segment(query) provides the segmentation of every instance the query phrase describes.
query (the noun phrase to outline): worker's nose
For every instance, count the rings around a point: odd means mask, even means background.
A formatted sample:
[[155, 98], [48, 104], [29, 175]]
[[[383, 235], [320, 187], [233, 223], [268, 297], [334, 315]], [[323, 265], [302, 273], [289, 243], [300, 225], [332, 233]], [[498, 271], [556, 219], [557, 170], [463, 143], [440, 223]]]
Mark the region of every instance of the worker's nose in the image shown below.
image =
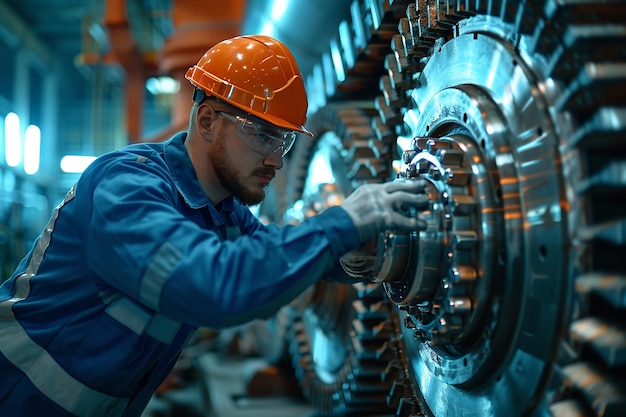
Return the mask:
[[267, 166], [273, 167], [276, 170], [280, 170], [283, 166], [283, 157], [280, 151], [276, 152], [274, 152], [270, 154], [265, 158], [264, 163]]

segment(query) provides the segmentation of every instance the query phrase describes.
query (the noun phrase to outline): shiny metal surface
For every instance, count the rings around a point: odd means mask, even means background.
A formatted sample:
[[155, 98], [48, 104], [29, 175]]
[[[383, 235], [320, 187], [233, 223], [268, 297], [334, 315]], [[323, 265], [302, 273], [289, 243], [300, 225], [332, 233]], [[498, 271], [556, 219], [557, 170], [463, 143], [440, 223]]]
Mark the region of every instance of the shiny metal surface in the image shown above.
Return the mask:
[[[348, 353], [346, 336], [349, 332], [349, 310], [346, 288], [330, 284], [320, 284], [313, 290], [312, 295], [305, 293], [306, 299], [300, 299], [292, 303], [301, 306], [302, 311], [300, 321], [302, 336], [307, 338], [306, 342], [310, 347], [310, 359], [313, 370], [323, 384], [334, 384], [341, 376]], [[290, 223], [298, 222], [315, 215], [332, 206], [340, 204], [348, 193], [344, 166], [341, 154], [342, 146], [341, 141], [334, 132], [327, 132], [320, 138], [311, 158], [304, 184], [302, 197], [288, 213]]]
[[[352, 286], [321, 282], [313, 286], [291, 304], [292, 319], [288, 332], [290, 354], [305, 397], [324, 415], [371, 415], [392, 413], [393, 409], [386, 404], [385, 398], [393, 381], [382, 382], [380, 375], [387, 365], [387, 359], [378, 353], [391, 336], [390, 313], [379, 285], [364, 285]], [[316, 138], [297, 142], [288, 171], [292, 203], [284, 218], [287, 223], [295, 224], [332, 206], [339, 204], [354, 188], [356, 181], [373, 178], [368, 161], [374, 157], [367, 138], [371, 133], [369, 119], [363, 112], [347, 106], [329, 106], [312, 119], [310, 127]]]
[[[590, 326], [597, 332], [605, 325], [592, 320], [572, 322], [572, 306], [576, 304], [574, 281], [587, 257], [575, 242], [581, 242], [586, 206], [576, 195], [586, 164], [592, 162], [574, 146], [566, 153], [562, 145], [571, 135], [585, 108], [603, 104], [594, 102], [599, 96], [582, 83], [562, 84], [550, 76], [563, 80], [563, 71], [579, 66], [574, 60], [581, 57], [558, 50], [554, 54], [568, 61], [559, 64], [545, 49], [555, 45], [553, 28], [542, 31], [527, 25], [533, 21], [540, 25], [543, 10], [533, 5], [502, 8], [500, 14], [476, 6], [477, 15], [422, 8], [431, 2], [418, 2], [400, 29], [396, 46], [396, 59], [389, 63], [389, 87], [405, 92], [411, 100], [403, 111], [403, 137], [397, 141], [405, 146], [413, 137], [426, 136], [452, 141], [466, 159], [462, 180], [438, 182], [442, 174], [433, 150], [430, 157], [420, 158], [418, 148], [406, 159], [408, 176], [423, 176], [437, 186], [433, 206], [444, 204], [443, 191], [453, 200], [462, 195], [464, 208], [450, 213], [451, 232], [438, 225], [436, 238], [423, 243], [437, 248], [437, 241], [450, 261], [443, 261], [435, 268], [441, 288], [426, 301], [409, 292], [401, 301], [400, 323], [409, 371], [415, 383], [415, 397], [420, 411], [433, 416], [544, 415], [562, 408], [548, 404], [586, 388], [576, 386], [567, 393], [559, 388], [564, 351], [576, 352], [576, 344], [564, 336], [566, 329], [589, 342], [580, 329]], [[471, 313], [458, 314], [454, 329], [443, 342], [432, 333], [443, 316], [434, 306], [441, 306], [449, 286], [449, 270], [453, 270], [462, 255], [461, 267], [471, 275], [474, 287], [460, 295], [469, 296]], [[604, 5], [589, 1], [583, 6], [549, 4], [548, 10], [563, 19], [566, 14], [578, 24], [607, 12]], [[592, 33], [611, 38], [611, 29], [575, 30], [578, 45]], [[384, 282], [387, 289], [394, 285], [409, 288], [427, 275], [418, 266], [415, 281]], [[623, 149], [623, 144], [595, 135], [596, 146]], [[567, 378], [576, 378], [577, 351], [565, 367]], [[441, 34], [454, 23], [453, 36], [433, 41], [422, 35]], [[609, 403], [621, 404], [625, 392], [608, 383], [615, 392]], [[616, 70], [611, 77], [606, 70], [599, 79], [621, 86]], [[586, 393], [588, 401], [608, 401], [600, 394], [594, 399], [590, 389]], [[560, 112], [564, 100], [571, 104], [573, 112]], [[440, 210], [439, 221], [428, 224], [445, 224], [446, 210]], [[624, 103], [608, 94], [600, 102]], [[588, 77], [590, 65], [584, 65], [579, 79]], [[415, 411], [415, 407], [398, 411], [403, 416]], [[424, 306], [431, 315], [424, 327]], [[592, 407], [602, 416], [609, 408]], [[608, 352], [607, 347], [596, 346], [596, 352]], [[611, 381], [611, 371], [599, 377]], [[624, 12], [624, 7], [616, 6], [617, 16]], [[601, 213], [607, 207], [592, 203]], [[430, 10], [432, 20], [425, 19], [425, 10]], [[579, 101], [575, 104], [568, 98], [576, 95]], [[458, 294], [449, 298], [455, 306]], [[431, 51], [418, 49], [430, 45]], [[429, 220], [432, 212], [422, 214]]]
[[[616, 93], [626, 80], [619, 44], [624, 41], [623, 23], [626, 7], [619, 2], [443, 2], [422, 0], [415, 2], [393, 1], [379, 7], [386, 13], [371, 33], [390, 37], [391, 52], [380, 60], [385, 70], [378, 84], [382, 95], [374, 100], [369, 151], [360, 145], [369, 141], [362, 134], [356, 141], [342, 135], [347, 181], [390, 181], [395, 176], [387, 169], [393, 164], [403, 176], [426, 178], [432, 207], [419, 215], [428, 222], [427, 230], [404, 235], [389, 231], [380, 238], [373, 254], [362, 259], [359, 272], [386, 290], [386, 300], [376, 303], [378, 311], [391, 310], [378, 325], [387, 338], [375, 355], [389, 362], [379, 375], [389, 389], [385, 402], [399, 416], [563, 416], [581, 410], [592, 416], [617, 416], [626, 396], [618, 371], [623, 368], [624, 304], [623, 292], [626, 272], [617, 255], [623, 251], [624, 213], [618, 207], [625, 205], [624, 159], [624, 97]], [[315, 116], [332, 124], [333, 116], [325, 111], [330, 102], [359, 107], [346, 85], [364, 87], [358, 83], [342, 83], [338, 73], [350, 71], [347, 58], [329, 70], [321, 63], [320, 78], [312, 77]], [[347, 359], [353, 346], [363, 346], [364, 332], [354, 332]], [[360, 379], [362, 361], [346, 377], [346, 382]], [[353, 304], [373, 305], [359, 291]], [[363, 11], [377, 9], [368, 2], [354, 2]], [[350, 383], [352, 393], [360, 392], [358, 383]], [[361, 330], [366, 320], [354, 320]]]
[[[375, 282], [354, 286], [316, 284], [273, 319], [255, 329], [262, 356], [274, 362], [283, 358], [285, 343], [305, 397], [324, 415], [466, 416], [623, 416], [626, 402], [623, 371], [626, 363], [626, 270], [623, 259], [626, 230], [626, 54], [626, 4], [621, 0], [456, 1], [422, 0], [325, 0], [313, 2], [290, 2], [274, 33], [293, 50], [303, 71], [310, 100], [309, 128], [316, 133], [316, 139], [299, 138], [258, 212], [265, 222], [296, 223], [338, 202], [362, 182], [394, 181], [396, 174], [427, 179], [432, 206], [420, 215], [429, 224], [427, 230], [404, 235], [388, 231], [359, 263], [359, 273]], [[13, 0], [6, 3], [23, 12], [34, 31], [71, 55], [88, 58], [74, 37], [70, 46], [49, 31], [51, 21], [70, 27], [67, 18], [92, 19], [104, 13], [99, 1], [86, 16], [49, 1], [50, 14]], [[130, 21], [152, 20], [154, 28], [147, 40], [160, 43], [172, 30], [166, 11], [173, 9], [169, 1], [143, 2], [130, 10]], [[243, 32], [259, 33], [275, 2], [248, 0]], [[113, 67], [94, 67], [94, 61], [78, 63], [81, 72], [121, 76]], [[153, 45], [142, 49], [154, 72]], [[209, 24], [207, 28], [220, 32], [226, 26]], [[20, 42], [5, 34], [13, 47]]]
[[[411, 91], [412, 108], [405, 115], [411, 136], [451, 136], [458, 132], [463, 135], [453, 140], [469, 159], [465, 162], [475, 185], [467, 190], [469, 196], [479, 183], [485, 188], [472, 196], [484, 204], [475, 219], [453, 216], [454, 228], [476, 232], [477, 238], [469, 245], [476, 249], [474, 255], [467, 256], [467, 245], [460, 247], [460, 241], [448, 248], [452, 258], [465, 254], [465, 259], [451, 259], [452, 267], [439, 268], [441, 276], [450, 278], [450, 271], [456, 266], [477, 270], [477, 282], [488, 279], [483, 289], [470, 294], [474, 305], [484, 307], [479, 316], [467, 319], [471, 337], [468, 344], [462, 338], [445, 343], [435, 341], [423, 342], [414, 336], [414, 329], [403, 329], [415, 378], [425, 401], [434, 415], [477, 415], [515, 415], [515, 410], [523, 411], [533, 400], [546, 367], [553, 359], [558, 341], [555, 337], [565, 325], [552, 312], [567, 308], [567, 288], [572, 284], [568, 281], [567, 265], [570, 261], [560, 248], [564, 246], [561, 201], [562, 178], [559, 169], [558, 141], [545, 109], [545, 96], [538, 95], [532, 68], [501, 39], [476, 32], [474, 27], [498, 27], [503, 33], [508, 28], [490, 19], [476, 18], [476, 24], [464, 26], [467, 31], [441, 47], [431, 58], [421, 73], [420, 87]], [[531, 314], [541, 318], [541, 327], [527, 317]], [[526, 262], [530, 256], [540, 262]], [[457, 325], [463, 329], [466, 322], [462, 321]], [[444, 277], [442, 286], [450, 285]]]

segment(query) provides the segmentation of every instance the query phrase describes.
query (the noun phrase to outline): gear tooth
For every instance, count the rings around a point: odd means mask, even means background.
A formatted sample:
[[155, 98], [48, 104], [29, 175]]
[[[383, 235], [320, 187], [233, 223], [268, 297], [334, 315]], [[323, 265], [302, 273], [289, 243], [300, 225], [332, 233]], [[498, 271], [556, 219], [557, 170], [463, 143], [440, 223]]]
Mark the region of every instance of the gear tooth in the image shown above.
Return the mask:
[[614, 274], [606, 274], [592, 273], [579, 276], [576, 281], [575, 288], [581, 294], [594, 295], [600, 297], [605, 301], [609, 303], [612, 307], [617, 309], [626, 308], [626, 276]]
[[[398, 22], [405, 55], [401, 65], [386, 67], [398, 81], [381, 83], [381, 90], [395, 88], [397, 95], [409, 94], [415, 109], [406, 110], [403, 118], [416, 134], [434, 136], [415, 138], [415, 152], [407, 162], [406, 176], [425, 178], [433, 182], [438, 190], [427, 193], [435, 202], [431, 210], [441, 209], [441, 227], [433, 227], [450, 239], [441, 255], [450, 266], [442, 271], [442, 286], [436, 290], [446, 293], [433, 301], [430, 294], [424, 296], [433, 303], [424, 312], [408, 311], [424, 300], [418, 297], [415, 305], [405, 305], [410, 324], [426, 328], [438, 318], [456, 319], [454, 326], [464, 326], [466, 315], [457, 307], [474, 303], [474, 290], [484, 278], [486, 268], [473, 255], [484, 249], [484, 231], [474, 227], [483, 222], [478, 213], [498, 211], [515, 194], [525, 195], [529, 188], [499, 187], [484, 194], [474, 193], [490, 176], [469, 169], [470, 165], [483, 166], [485, 172], [490, 169], [484, 161], [463, 159], [469, 152], [444, 152], [446, 141], [435, 138], [453, 132], [447, 143], [467, 144], [463, 149], [471, 149], [476, 145], [482, 149], [472, 155], [477, 158], [493, 152], [504, 154], [495, 164], [507, 164], [508, 144], [497, 149], [486, 139], [466, 142], [459, 138], [465, 128], [471, 130], [471, 112], [459, 113], [459, 129], [447, 129], [450, 115], [442, 100], [432, 100], [437, 111], [429, 112], [427, 98], [438, 97], [442, 90], [431, 86], [438, 75], [429, 66], [419, 68], [411, 66], [420, 52], [420, 43], [430, 36], [437, 40], [431, 44], [429, 61], [439, 71], [445, 71], [446, 62], [436, 59], [450, 52], [445, 46], [465, 34], [474, 33], [474, 40], [481, 40], [482, 32], [467, 29], [474, 22], [493, 22], [492, 16], [511, 23], [516, 33], [502, 36], [513, 47], [532, 52], [555, 40], [545, 51], [549, 57], [545, 71], [564, 83], [563, 94], [554, 97], [555, 109], [564, 125], [563, 137], [572, 153], [566, 158], [576, 160], [575, 152], [591, 150], [603, 155], [613, 150], [620, 154], [611, 167], [599, 154], [588, 158], [589, 166], [580, 166], [580, 173], [587, 168], [589, 176], [573, 183], [573, 193], [578, 192], [590, 206], [592, 219], [582, 215], [591, 225], [575, 219], [574, 261], [609, 266], [608, 270], [625, 270], [612, 259], [625, 244], [626, 224], [622, 215], [609, 208], [609, 203], [623, 187], [623, 134], [626, 130], [623, 95], [619, 96], [624, 79], [624, 71], [618, 71], [614, 56], [624, 50], [611, 45], [623, 44], [623, 23], [615, 33], [613, 28], [600, 28], [605, 22], [623, 19], [626, 9], [615, 2], [609, 5], [595, 1], [530, 3], [496, 0], [487, 2], [439, 2], [419, 1], [407, 6], [407, 20]], [[594, 315], [571, 323], [570, 337], [584, 354], [603, 361], [610, 368], [622, 367], [623, 325]], [[586, 278], [587, 294], [583, 293], [583, 279], [577, 280], [578, 293], [585, 298], [583, 315], [625, 308], [624, 278], [611, 279], [610, 289], [603, 289]], [[396, 284], [384, 281], [383, 285], [394, 302], [407, 302], [410, 282]], [[450, 344], [451, 324], [446, 320], [447, 328], [427, 329], [436, 338], [430, 344], [448, 344], [454, 353], [456, 346]], [[507, 250], [497, 247], [500, 242], [494, 242], [495, 264], [510, 264]], [[544, 138], [548, 135], [546, 126], [542, 124], [528, 129], [530, 137]], [[559, 250], [546, 245], [537, 247], [542, 262]], [[403, 330], [403, 344], [410, 350], [413, 330], [408, 324]], [[434, 153], [446, 170], [444, 174], [426, 155], [415, 157], [421, 152]], [[609, 41], [597, 49], [598, 59], [591, 58], [596, 52], [590, 45], [604, 37]], [[413, 86], [400, 85], [408, 71], [414, 79]], [[424, 233], [418, 243], [421, 250], [428, 244], [429, 235]], [[475, 13], [481, 15], [461, 23], [452, 29], [453, 24]], [[415, 338], [416, 346], [409, 356], [414, 356], [424, 340]], [[446, 179], [450, 190], [444, 195], [440, 186]], [[579, 353], [572, 350], [569, 361], [580, 360]], [[569, 300], [565, 297], [557, 297], [564, 309]], [[482, 206], [484, 199], [491, 199], [495, 203], [488, 207]], [[612, 10], [621, 18], [609, 17], [605, 10]], [[485, 329], [485, 338], [492, 338], [493, 329]], [[538, 153], [530, 159], [528, 165], [542, 158]], [[569, 116], [582, 123], [569, 125]], [[576, 258], [586, 248], [594, 251]], [[451, 29], [454, 38], [450, 39], [444, 29]], [[597, 406], [593, 415], [605, 415]], [[533, 188], [537, 183], [532, 179], [526, 183]], [[601, 306], [599, 298], [611, 301]], [[553, 343], [568, 343], [555, 337]], [[579, 173], [573, 163], [570, 172]], [[531, 255], [523, 261], [535, 262]], [[437, 312], [442, 309], [450, 314], [441, 315]], [[576, 134], [568, 136], [570, 126]], [[472, 47], [471, 42], [457, 44]], [[571, 282], [565, 277], [562, 286]], [[555, 194], [564, 191], [555, 187]], [[509, 179], [493, 177], [494, 181]], [[517, 163], [515, 154], [510, 160]]]
[[388, 340], [393, 337], [396, 333], [396, 328], [391, 320], [387, 319], [387, 320], [381, 322], [373, 328], [373, 335], [380, 340]]
[[[401, 335], [396, 331], [393, 336], [386, 339], [383, 343], [376, 351], [376, 358], [382, 361], [387, 364], [400, 358], [403, 355], [400, 355], [400, 346], [399, 339]], [[395, 327], [396, 320], [389, 320], [393, 322]]]
[[386, 366], [382, 374], [382, 379], [385, 381], [389, 381], [393, 380], [394, 381], [401, 378], [405, 378], [406, 376], [405, 370], [405, 366], [404, 362], [398, 359], [394, 359], [388, 361]]
[[[353, 286], [340, 286], [347, 289], [345, 296], [337, 296], [337, 286], [320, 285], [316, 290], [311, 302], [298, 309], [288, 332], [291, 337], [289, 346], [298, 379], [301, 383], [304, 396], [324, 415], [357, 415], [388, 414], [393, 411], [385, 403], [392, 381], [383, 379], [388, 360], [394, 360], [390, 349], [384, 359], [378, 352], [386, 341], [392, 338], [396, 329], [389, 324], [391, 311], [381, 286], [364, 283]], [[337, 105], [332, 112], [330, 106], [315, 114], [311, 121], [311, 131], [317, 134], [331, 130], [339, 137], [341, 145], [332, 148], [340, 151], [334, 161], [344, 162], [346, 183], [379, 182], [390, 173], [391, 163], [387, 161], [390, 145], [396, 138], [379, 141], [378, 134], [389, 135], [381, 130], [376, 132], [373, 117], [351, 106]], [[326, 364], [317, 357], [322, 358], [330, 353], [346, 357], [332, 357], [332, 369], [325, 369]], [[316, 150], [314, 145], [308, 152], [294, 156], [309, 161], [314, 157]], [[324, 351], [323, 344], [317, 343], [316, 337], [327, 338], [328, 345], [332, 346], [332, 352]], [[336, 182], [334, 187], [343, 192], [342, 183]]]
[[564, 417], [587, 416], [591, 414], [591, 411], [583, 401], [577, 400], [563, 400], [565, 401], [560, 401], [553, 404], [549, 407], [550, 412], [553, 417]]
[[396, 417], [410, 417], [421, 411], [419, 404], [416, 398], [412, 397], [401, 397], [396, 412]]
[[[553, 312], [569, 304], [564, 294], [553, 303], [541, 294], [542, 282], [561, 279], [554, 294], [569, 293], [571, 270], [602, 267], [616, 275], [587, 274], [576, 279], [576, 290], [581, 298], [580, 319], [571, 323], [568, 341], [538, 331], [533, 337], [570, 348], [563, 368], [544, 356], [546, 369], [554, 364], [552, 385], [545, 395], [555, 413], [582, 412], [599, 417], [609, 417], [622, 411], [624, 394], [616, 369], [624, 369], [623, 326], [605, 318], [626, 308], [624, 267], [618, 255], [625, 243], [626, 227], [622, 213], [610, 206], [623, 201], [625, 111], [623, 96], [623, 26], [626, 10], [618, 1], [570, 1], [520, 2], [502, 0], [461, 2], [391, 0], [383, 2], [353, 1], [353, 19], [364, 24], [363, 35], [355, 35], [356, 55], [366, 56], [369, 62], [357, 61], [344, 82], [333, 86], [333, 100], [352, 99], [351, 92], [369, 90], [378, 83], [381, 94], [365, 112], [354, 111], [354, 106], [330, 103], [313, 116], [320, 135], [332, 129], [342, 140], [347, 184], [389, 181], [400, 136], [411, 138], [418, 118], [420, 131], [411, 158], [419, 151], [435, 155], [444, 170], [424, 160], [403, 171], [404, 177], [427, 177], [436, 185], [434, 194], [444, 227], [433, 227], [445, 237], [444, 249], [429, 258], [441, 256], [446, 266], [434, 279], [437, 284], [419, 293], [423, 297], [398, 314], [382, 296], [360, 289], [346, 324], [349, 339], [345, 361], [334, 382], [325, 385], [316, 377], [309, 329], [302, 327], [292, 332], [290, 351], [298, 355], [304, 387], [319, 409], [333, 415], [367, 415], [381, 405], [380, 392], [399, 417], [421, 416], [422, 401], [440, 402], [438, 398], [423, 398], [418, 386], [419, 376], [407, 361], [421, 348], [430, 349], [433, 368], [457, 354], [459, 369], [488, 368], [485, 363], [463, 364], [463, 359], [490, 355], [497, 329], [509, 326], [508, 319], [480, 329], [476, 323], [490, 320], [498, 312], [483, 296], [508, 282], [485, 279], [485, 273], [499, 274], [504, 269], [529, 268], [538, 305], [523, 305], [526, 323], [545, 313], [565, 316], [567, 312]], [[490, 85], [467, 83], [433, 86], [439, 77], [431, 68], [446, 72], [445, 54], [461, 59], [467, 50], [449, 52], [456, 46], [491, 45], [486, 38], [506, 47], [510, 54], [492, 55], [492, 69], [507, 67], [506, 58], [512, 59], [511, 72], [517, 80], [532, 72], [528, 95], [515, 96], [516, 82], [501, 88], [512, 94], [490, 98]], [[494, 141], [503, 131], [524, 124], [528, 108], [534, 105], [532, 96], [537, 98], [541, 122], [527, 125], [510, 140]], [[450, 108], [427, 105], [429, 93], [440, 97], [452, 91], [449, 97], [465, 96], [470, 98]], [[527, 230], [545, 220], [556, 245], [538, 234], [527, 236]], [[489, 119], [491, 100], [497, 117], [476, 138], [469, 134], [483, 118]], [[559, 177], [559, 185], [535, 199], [526, 197], [554, 177]], [[383, 64], [380, 73], [364, 75], [360, 72], [377, 59]], [[489, 229], [502, 227], [507, 230], [484, 247]], [[304, 182], [305, 170], [293, 168], [296, 189]], [[543, 170], [540, 160], [552, 156], [557, 167]], [[462, 307], [490, 305], [471, 317]], [[462, 353], [474, 343], [485, 349], [473, 356]], [[512, 117], [499, 112], [512, 99], [515, 104]], [[542, 267], [552, 260], [548, 254], [567, 267], [552, 269]], [[514, 206], [518, 200], [533, 207], [532, 214]], [[331, 322], [332, 313], [320, 313], [321, 323]], [[468, 326], [472, 340], [460, 340], [468, 334], [456, 332]], [[315, 145], [303, 146], [308, 162]], [[425, 248], [428, 234], [413, 242]], [[483, 56], [477, 56], [464, 67], [477, 65]], [[398, 318], [409, 315], [410, 328]], [[510, 218], [490, 217], [503, 211]], [[557, 221], [566, 224], [562, 229], [553, 227]], [[436, 417], [449, 412], [439, 407]], [[521, 253], [514, 252], [520, 238]], [[566, 240], [574, 235], [571, 249]], [[439, 186], [449, 192], [442, 197]], [[337, 75], [330, 65], [329, 76]], [[464, 109], [474, 106], [474, 114]]]
[[620, 63], [587, 63], [575, 74], [571, 75], [562, 71], [554, 70], [554, 76], [560, 78], [570, 77], [574, 79], [556, 105], [559, 110], [565, 110], [575, 114], [579, 120], [586, 120], [601, 107], [618, 107], [623, 105], [623, 96], [618, 93], [626, 87], [623, 74], [626, 70], [626, 64]]
[[405, 378], [393, 380], [394, 382], [387, 398], [387, 404], [392, 407], [396, 408], [400, 405], [401, 399], [409, 397], [412, 395], [411, 381]]
[[605, 364], [611, 367], [626, 366], [626, 330], [623, 323], [619, 323], [614, 320], [610, 320], [596, 317], [586, 317], [572, 323], [570, 327], [570, 333], [573, 340], [577, 343], [594, 351], [598, 356], [602, 358]]
[[578, 362], [564, 367], [563, 373], [565, 378], [564, 383], [576, 392], [581, 394], [591, 409], [600, 417], [618, 417], [623, 415], [623, 410], [626, 409], [626, 387], [624, 383], [617, 374], [612, 374], [592, 363], [582, 362]]
[[582, 228], [579, 235], [586, 241], [606, 242], [608, 244], [618, 247], [626, 245], [625, 235], [626, 237], [626, 220], [622, 219], [618, 220], [613, 220], [600, 223], [590, 226]]
[[[379, 88], [383, 94], [375, 100], [383, 99], [383, 101], [379, 104], [393, 110], [396, 114], [400, 108], [405, 107], [408, 103], [408, 97], [401, 95], [395, 85], [395, 80], [389, 75], [393, 72], [389, 71], [388, 74], [381, 76], [379, 83]], [[393, 115], [393, 117], [386, 116], [384, 119], [394, 124], [400, 121], [398, 115]], [[388, 109], [387, 114], [393, 113]]]

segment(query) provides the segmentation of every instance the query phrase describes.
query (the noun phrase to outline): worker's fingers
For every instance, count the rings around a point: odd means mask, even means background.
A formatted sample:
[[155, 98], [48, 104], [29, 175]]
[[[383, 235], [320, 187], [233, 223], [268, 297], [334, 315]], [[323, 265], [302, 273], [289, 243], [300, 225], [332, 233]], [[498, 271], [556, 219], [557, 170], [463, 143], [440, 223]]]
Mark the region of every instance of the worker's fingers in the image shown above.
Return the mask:
[[408, 180], [391, 182], [386, 185], [387, 199], [392, 208], [386, 221], [386, 228], [390, 229], [406, 231], [417, 231], [426, 229], [426, 222], [415, 216], [415, 213], [411, 213], [409, 209], [414, 208], [418, 210], [422, 210], [427, 209], [430, 205], [430, 201], [428, 195], [424, 193], [426, 185], [426, 180], [406, 179]]
[[420, 231], [426, 229], [426, 221], [417, 217], [412, 217], [406, 216], [396, 212], [394, 212], [388, 220], [387, 218], [387, 223], [386, 228], [397, 231], [399, 230], [408, 231]]
[[415, 208], [421, 210], [428, 208], [430, 201], [428, 195], [423, 193], [417, 194], [403, 191], [399, 191], [389, 195], [389, 200], [391, 207], [395, 210], [407, 211], [411, 208]]
[[421, 230], [425, 228], [424, 222], [416, 217], [414, 208], [421, 211], [429, 206], [428, 195], [424, 193], [426, 180], [407, 179], [383, 184], [366, 184], [359, 187], [341, 204], [350, 217], [359, 233], [359, 239], [363, 242], [375, 237], [377, 233], [390, 229], [401, 230]]
[[423, 193], [426, 185], [426, 181], [422, 179], [403, 179], [394, 181], [383, 184], [386, 192], [390, 193], [394, 193], [400, 191], [410, 192], [415, 193]]

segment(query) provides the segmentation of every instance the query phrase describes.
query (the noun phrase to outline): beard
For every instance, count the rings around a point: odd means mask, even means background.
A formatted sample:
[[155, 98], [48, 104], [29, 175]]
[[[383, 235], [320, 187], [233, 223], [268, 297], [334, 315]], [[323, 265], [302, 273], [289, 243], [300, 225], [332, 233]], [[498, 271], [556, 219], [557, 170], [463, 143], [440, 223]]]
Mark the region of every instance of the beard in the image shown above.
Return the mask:
[[[258, 204], [266, 197], [265, 189], [255, 189], [245, 186], [240, 179], [240, 172], [230, 158], [224, 145], [227, 138], [222, 135], [218, 135], [215, 139], [212, 149], [208, 156], [214, 168], [215, 173], [222, 186], [244, 205], [251, 206]], [[251, 173], [254, 175], [275, 175], [275, 171], [271, 168], [264, 167], [256, 169]]]

